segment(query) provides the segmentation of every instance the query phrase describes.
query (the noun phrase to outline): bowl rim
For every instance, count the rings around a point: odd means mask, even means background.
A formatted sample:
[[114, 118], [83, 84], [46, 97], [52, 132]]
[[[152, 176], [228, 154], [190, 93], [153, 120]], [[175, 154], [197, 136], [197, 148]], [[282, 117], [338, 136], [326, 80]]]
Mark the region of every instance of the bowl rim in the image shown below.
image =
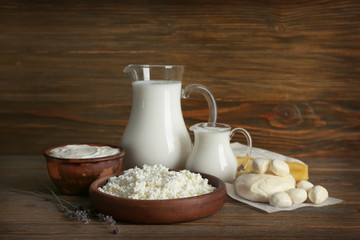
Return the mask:
[[[66, 144], [52, 147], [45, 150], [43, 154], [47, 159], [54, 159], [60, 161], [75, 163], [97, 162], [111, 160], [123, 157], [126, 154], [125, 149], [120, 146], [112, 144], [92, 143], [72, 143], [70, 144]], [[119, 153], [107, 156], [101, 157], [85, 158], [79, 159], [81, 158], [63, 158], [52, 156], [51, 157], [50, 152], [54, 149], [66, 146], [68, 145], [81, 145], [100, 146], [98, 147], [106, 146], [119, 149], [120, 151]]]
[[[131, 203], [141, 204], [142, 203], [162, 203], [166, 202], [167, 204], [176, 203], [180, 201], [192, 200], [197, 201], [207, 197], [210, 195], [221, 194], [218, 192], [224, 191], [226, 195], [226, 186], [224, 182], [216, 176], [200, 172], [192, 171], [188, 170], [192, 173], [200, 174], [204, 178], [210, 181], [209, 177], [214, 180], [220, 185], [218, 187], [211, 185], [217, 188], [213, 191], [208, 193], [195, 196], [181, 198], [163, 199], [136, 199], [120, 197], [114, 196], [100, 191], [98, 188], [103, 186], [107, 183], [109, 178], [116, 176], [123, 175], [124, 171], [114, 174], [106, 176], [99, 178], [92, 182], [89, 188], [90, 198], [92, 191], [104, 198], [109, 198], [115, 201], [121, 201]], [[169, 171], [177, 171], [186, 170], [188, 169], [169, 169]], [[104, 182], [100, 187], [100, 183], [104, 181]]]

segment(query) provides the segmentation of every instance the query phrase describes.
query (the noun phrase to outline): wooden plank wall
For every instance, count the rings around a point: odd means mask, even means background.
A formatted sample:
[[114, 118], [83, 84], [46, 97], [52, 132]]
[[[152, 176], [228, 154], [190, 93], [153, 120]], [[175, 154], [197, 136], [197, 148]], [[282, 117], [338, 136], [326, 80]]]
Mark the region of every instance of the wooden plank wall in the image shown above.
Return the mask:
[[[182, 64], [186, 67], [183, 84], [200, 83], [209, 87], [215, 95], [219, 110], [218, 120], [236, 127], [243, 127], [249, 130], [253, 138], [254, 145], [297, 157], [337, 156], [350, 157], [360, 157], [360, 1], [312, 1], [155, 1], [13, 1], [1, 0], [0, 8], [0, 154], [41, 154], [45, 148], [60, 144], [90, 142], [119, 144], [131, 107], [131, 86], [129, 76], [121, 71], [129, 63], [158, 64]], [[207, 119], [207, 103], [196, 93], [191, 99], [182, 101], [183, 115], [188, 126]], [[243, 141], [240, 136], [236, 141]]]

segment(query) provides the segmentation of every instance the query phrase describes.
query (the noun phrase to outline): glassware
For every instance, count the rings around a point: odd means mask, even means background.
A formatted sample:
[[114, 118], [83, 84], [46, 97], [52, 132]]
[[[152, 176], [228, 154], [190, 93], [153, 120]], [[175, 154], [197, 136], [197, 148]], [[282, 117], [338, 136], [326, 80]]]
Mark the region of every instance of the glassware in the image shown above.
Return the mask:
[[230, 141], [234, 134], [238, 132], [242, 133], [246, 137], [248, 146], [247, 151], [247, 161], [244, 166], [245, 168], [250, 158], [252, 147], [252, 142], [250, 134], [244, 128], [235, 128], [231, 130], [230, 125], [219, 123], [199, 123], [190, 127], [190, 130], [194, 132], [195, 139], [194, 146], [186, 162], [186, 169], [205, 173], [213, 175], [221, 179], [226, 182], [233, 182], [235, 179], [238, 166], [237, 160], [230, 146]]
[[124, 160], [124, 168], [127, 169], [137, 166], [141, 167], [145, 164], [150, 165], [161, 164], [169, 168], [177, 169], [181, 169], [185, 167], [185, 161], [191, 150], [192, 146], [191, 140], [184, 121], [181, 108], [181, 98], [187, 99], [192, 92], [200, 92], [206, 99], [209, 106], [209, 122], [216, 122], [217, 114], [217, 109], [215, 100], [212, 94], [208, 88], [199, 84], [191, 84], [182, 89], [181, 83], [184, 70], [184, 67], [179, 65], [137, 65], [131, 64], [124, 69], [124, 73], [129, 73], [131, 77], [133, 96], [130, 117], [122, 137], [121, 146], [125, 149], [126, 153]]

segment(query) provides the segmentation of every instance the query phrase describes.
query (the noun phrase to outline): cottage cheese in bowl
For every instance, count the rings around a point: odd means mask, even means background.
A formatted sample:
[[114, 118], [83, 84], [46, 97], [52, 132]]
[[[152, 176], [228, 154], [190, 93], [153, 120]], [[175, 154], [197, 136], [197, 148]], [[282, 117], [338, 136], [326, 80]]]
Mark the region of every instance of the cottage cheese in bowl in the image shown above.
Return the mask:
[[61, 147], [56, 148], [52, 150], [51, 151], [49, 155], [53, 157], [68, 159], [81, 159], [98, 158], [105, 157], [113, 155], [120, 153], [120, 151], [118, 148], [114, 148], [107, 146], [95, 146], [84, 144], [80, 144], [78, 145], [74, 144], [72, 145], [68, 145]]
[[187, 170], [175, 171], [169, 171], [169, 169], [162, 165], [156, 165], [152, 166], [144, 165], [142, 169], [137, 167], [124, 171], [124, 174], [110, 178], [104, 186], [98, 188], [98, 190], [104, 193], [119, 197], [142, 200], [157, 200], [172, 199], [192, 197], [201, 195], [213, 192], [216, 188], [208, 183], [208, 179], [204, 178], [199, 173], [193, 173]]

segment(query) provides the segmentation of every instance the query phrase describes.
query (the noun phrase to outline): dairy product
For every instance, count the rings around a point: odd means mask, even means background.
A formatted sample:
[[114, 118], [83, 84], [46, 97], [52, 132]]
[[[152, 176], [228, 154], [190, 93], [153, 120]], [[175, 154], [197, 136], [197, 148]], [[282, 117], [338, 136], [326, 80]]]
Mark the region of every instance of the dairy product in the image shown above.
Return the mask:
[[268, 159], [257, 158], [252, 161], [252, 168], [253, 172], [258, 173], [264, 173], [268, 171], [270, 166], [270, 160]]
[[[218, 127], [208, 127], [202, 128], [194, 129], [195, 139], [194, 147], [187, 159], [186, 164], [186, 169], [202, 172], [213, 175], [221, 179], [226, 182], [233, 182], [236, 176], [237, 162], [235, 155], [231, 149], [230, 142], [230, 129]], [[192, 130], [192, 127], [189, 129]]]
[[305, 189], [299, 188], [295, 188], [288, 190], [286, 193], [288, 194], [292, 201], [292, 204], [297, 204], [305, 202], [307, 198], [307, 193]]
[[[288, 164], [290, 173], [294, 178], [297, 181], [295, 182], [299, 182], [303, 180], [308, 180], [308, 166], [305, 164], [301, 162], [293, 161], [288, 161], [284, 160], [286, 164], [287, 163]], [[239, 171], [238, 169], [237, 176], [240, 176], [241, 174], [253, 171], [252, 164], [252, 163], [254, 160], [254, 158], [251, 158], [245, 170], [243, 171]], [[246, 162], [246, 157], [242, 157], [238, 156], [237, 157], [238, 166]]]
[[316, 204], [320, 204], [324, 202], [325, 202], [328, 197], [328, 191], [323, 187], [319, 185], [317, 185], [309, 190], [308, 195], [309, 198], [312, 203]]
[[289, 173], [290, 172], [289, 167], [285, 162], [286, 161], [276, 159], [274, 160], [272, 160], [270, 164], [270, 171], [276, 175], [281, 176], [287, 176]]
[[235, 191], [239, 196], [251, 201], [258, 202], [268, 202], [271, 195], [278, 192], [286, 191], [290, 189], [295, 188], [295, 182], [294, 178], [290, 175], [286, 176], [277, 176], [270, 174], [245, 173], [237, 178], [234, 183]]
[[70, 159], [80, 159], [97, 158], [109, 156], [114, 155], [119, 153], [121, 151], [117, 148], [113, 148], [108, 146], [93, 146], [85, 144], [81, 144], [77, 145], [76, 144], [72, 145], [68, 145], [61, 147], [56, 148], [54, 149], [50, 152], [50, 156], [61, 158]]
[[108, 180], [107, 184], [99, 188], [100, 191], [118, 197], [145, 200], [149, 200], [170, 199], [191, 197], [209, 193], [215, 190], [215, 188], [209, 184], [207, 179], [202, 178], [200, 174], [193, 173], [187, 170], [178, 171], [171, 171], [162, 165], [158, 165], [150, 166], [144, 165], [142, 169], [137, 167], [123, 171], [125, 173], [116, 177], [112, 177]]
[[292, 201], [290, 197], [287, 193], [283, 192], [276, 192], [270, 196], [269, 201], [270, 205], [278, 207], [285, 208], [290, 207], [292, 205]]
[[298, 182], [304, 180], [308, 180], [309, 178], [308, 170], [308, 166], [306, 164], [299, 162], [293, 162], [285, 161], [289, 166], [290, 174], [295, 178], [296, 182]]
[[186, 158], [190, 152], [191, 148], [191, 140], [184, 122], [181, 110], [181, 81], [162, 81], [148, 80], [146, 81], [132, 82], [133, 94], [133, 102], [130, 117], [123, 135], [121, 145], [126, 151], [124, 158], [124, 165], [125, 169], [132, 168], [136, 166], [141, 167], [145, 164], [150, 165], [161, 164], [167, 167], [175, 169], [181, 169], [185, 167]]
[[296, 187], [299, 188], [303, 189], [307, 192], [312, 188], [315, 186], [310, 182], [305, 180], [303, 180], [299, 182]]

